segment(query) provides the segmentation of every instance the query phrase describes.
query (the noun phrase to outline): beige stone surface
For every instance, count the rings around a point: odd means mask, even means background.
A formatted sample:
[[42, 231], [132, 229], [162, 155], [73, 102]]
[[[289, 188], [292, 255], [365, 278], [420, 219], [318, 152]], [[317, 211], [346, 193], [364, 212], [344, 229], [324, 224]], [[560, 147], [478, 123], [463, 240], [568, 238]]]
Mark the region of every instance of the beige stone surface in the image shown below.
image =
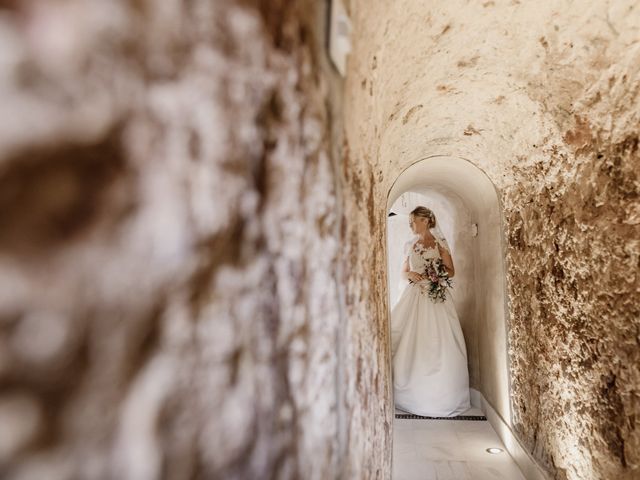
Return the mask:
[[640, 469], [639, 227], [640, 13], [634, 0], [583, 2], [356, 0], [346, 2], [354, 31], [345, 89], [326, 59], [324, 29], [327, 3], [307, 0], [112, 0], [0, 0], [0, 424], [0, 477], [13, 480], [44, 479], [388, 478], [391, 472], [392, 423], [385, 237], [387, 194], [398, 175], [415, 161], [435, 155], [468, 159], [488, 176], [499, 193], [506, 253], [513, 426], [524, 445], [555, 479], [636, 479]]
[[[385, 320], [386, 279], [373, 274], [383, 261], [386, 194], [399, 173], [416, 161], [435, 154], [467, 158], [486, 173], [499, 192], [506, 238], [507, 285], [510, 305], [509, 334], [514, 429], [525, 446], [555, 479], [631, 479], [640, 476], [639, 391], [640, 380], [638, 195], [640, 99], [640, 9], [635, 1], [559, 2], [485, 1], [463, 2], [351, 0], [349, 7], [355, 33], [346, 90], [346, 131], [344, 176], [351, 189], [346, 196], [345, 216], [349, 219], [343, 236], [351, 263], [347, 284], [348, 314], [362, 320], [352, 327], [354, 357], [366, 352], [358, 385], [374, 393], [369, 400], [358, 400], [357, 409], [371, 415], [384, 408], [387, 400], [388, 327]], [[386, 470], [387, 458], [378, 467]]]
[[324, 6], [310, 2], [207, 0], [117, 1], [49, 1], [0, 2], [0, 411], [0, 476], [4, 479], [96, 479], [335, 478], [340, 464], [336, 337], [340, 318], [336, 280], [338, 248], [335, 177], [331, 161], [328, 98], [331, 73], [321, 52]]

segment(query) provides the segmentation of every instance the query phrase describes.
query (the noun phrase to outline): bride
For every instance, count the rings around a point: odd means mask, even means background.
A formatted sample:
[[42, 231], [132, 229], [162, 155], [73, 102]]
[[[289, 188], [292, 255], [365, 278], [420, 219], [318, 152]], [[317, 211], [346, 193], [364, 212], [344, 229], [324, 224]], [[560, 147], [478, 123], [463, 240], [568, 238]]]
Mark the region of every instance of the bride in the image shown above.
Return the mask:
[[405, 245], [404, 276], [409, 282], [391, 313], [391, 326], [395, 404], [401, 410], [418, 415], [446, 417], [459, 415], [470, 407], [466, 346], [456, 311], [448, 288], [439, 296], [429, 292], [431, 283], [426, 270], [440, 259], [449, 278], [454, 276], [453, 262], [447, 243], [436, 224], [436, 218], [431, 210], [419, 205], [410, 214], [409, 226], [417, 237]]

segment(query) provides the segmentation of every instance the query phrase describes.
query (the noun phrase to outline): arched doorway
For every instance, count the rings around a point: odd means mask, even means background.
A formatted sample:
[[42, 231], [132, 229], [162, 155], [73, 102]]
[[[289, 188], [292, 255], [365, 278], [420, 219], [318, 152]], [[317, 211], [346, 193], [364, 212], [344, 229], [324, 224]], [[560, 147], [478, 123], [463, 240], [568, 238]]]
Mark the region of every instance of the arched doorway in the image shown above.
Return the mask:
[[[432, 156], [414, 163], [399, 175], [388, 194], [387, 212], [404, 192], [439, 194], [461, 218], [468, 218], [469, 225], [458, 225], [452, 240], [452, 249], [464, 249], [456, 255], [456, 262], [466, 274], [465, 281], [470, 282], [470, 292], [457, 292], [459, 297], [464, 297], [466, 315], [461, 321], [470, 352], [470, 382], [508, 426], [512, 427], [510, 397], [507, 325], [508, 309], [505, 280], [504, 250], [500, 203], [495, 187], [485, 173], [468, 160], [452, 156]], [[387, 246], [389, 259], [390, 246]], [[475, 230], [477, 224], [477, 233], [474, 238]]]
[[529, 470], [530, 464], [513, 434], [510, 395], [508, 340], [507, 330], [509, 309], [506, 288], [506, 273], [500, 199], [493, 184], [485, 173], [468, 160], [454, 156], [436, 155], [417, 161], [400, 174], [389, 191], [387, 201], [387, 213], [395, 206], [397, 216], [389, 218], [386, 231], [390, 309], [398, 295], [398, 276], [394, 270], [399, 270], [403, 236], [401, 224], [406, 224], [408, 211], [415, 206], [406, 201], [405, 212], [396, 202], [413, 195], [414, 202], [421, 198], [443, 221], [441, 227], [451, 246], [456, 268], [454, 299], [467, 345], [472, 404], [482, 410], [511, 455], [523, 471]]

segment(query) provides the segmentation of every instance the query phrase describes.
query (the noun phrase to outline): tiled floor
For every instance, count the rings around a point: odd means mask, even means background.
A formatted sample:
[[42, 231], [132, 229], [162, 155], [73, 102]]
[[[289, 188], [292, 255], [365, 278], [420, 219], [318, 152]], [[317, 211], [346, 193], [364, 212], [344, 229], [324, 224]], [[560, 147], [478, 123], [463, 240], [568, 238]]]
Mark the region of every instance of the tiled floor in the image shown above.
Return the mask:
[[[393, 467], [393, 480], [525, 480], [520, 471], [488, 421], [436, 420], [410, 419], [394, 419]], [[505, 451], [498, 454], [489, 454], [484, 450], [491, 447], [499, 447]], [[462, 415], [484, 415], [479, 409], [473, 407]]]

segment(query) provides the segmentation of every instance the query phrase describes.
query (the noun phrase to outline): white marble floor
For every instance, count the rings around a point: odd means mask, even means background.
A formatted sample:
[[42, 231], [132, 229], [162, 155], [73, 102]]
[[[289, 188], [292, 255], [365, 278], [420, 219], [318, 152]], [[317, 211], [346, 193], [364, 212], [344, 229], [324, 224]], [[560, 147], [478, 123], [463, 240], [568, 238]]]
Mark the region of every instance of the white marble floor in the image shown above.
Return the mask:
[[[392, 480], [525, 480], [520, 471], [488, 421], [436, 420], [410, 419], [394, 419], [393, 467]], [[503, 448], [503, 453], [489, 454], [485, 450], [491, 447]], [[463, 415], [484, 415], [478, 408], [472, 408]]]

